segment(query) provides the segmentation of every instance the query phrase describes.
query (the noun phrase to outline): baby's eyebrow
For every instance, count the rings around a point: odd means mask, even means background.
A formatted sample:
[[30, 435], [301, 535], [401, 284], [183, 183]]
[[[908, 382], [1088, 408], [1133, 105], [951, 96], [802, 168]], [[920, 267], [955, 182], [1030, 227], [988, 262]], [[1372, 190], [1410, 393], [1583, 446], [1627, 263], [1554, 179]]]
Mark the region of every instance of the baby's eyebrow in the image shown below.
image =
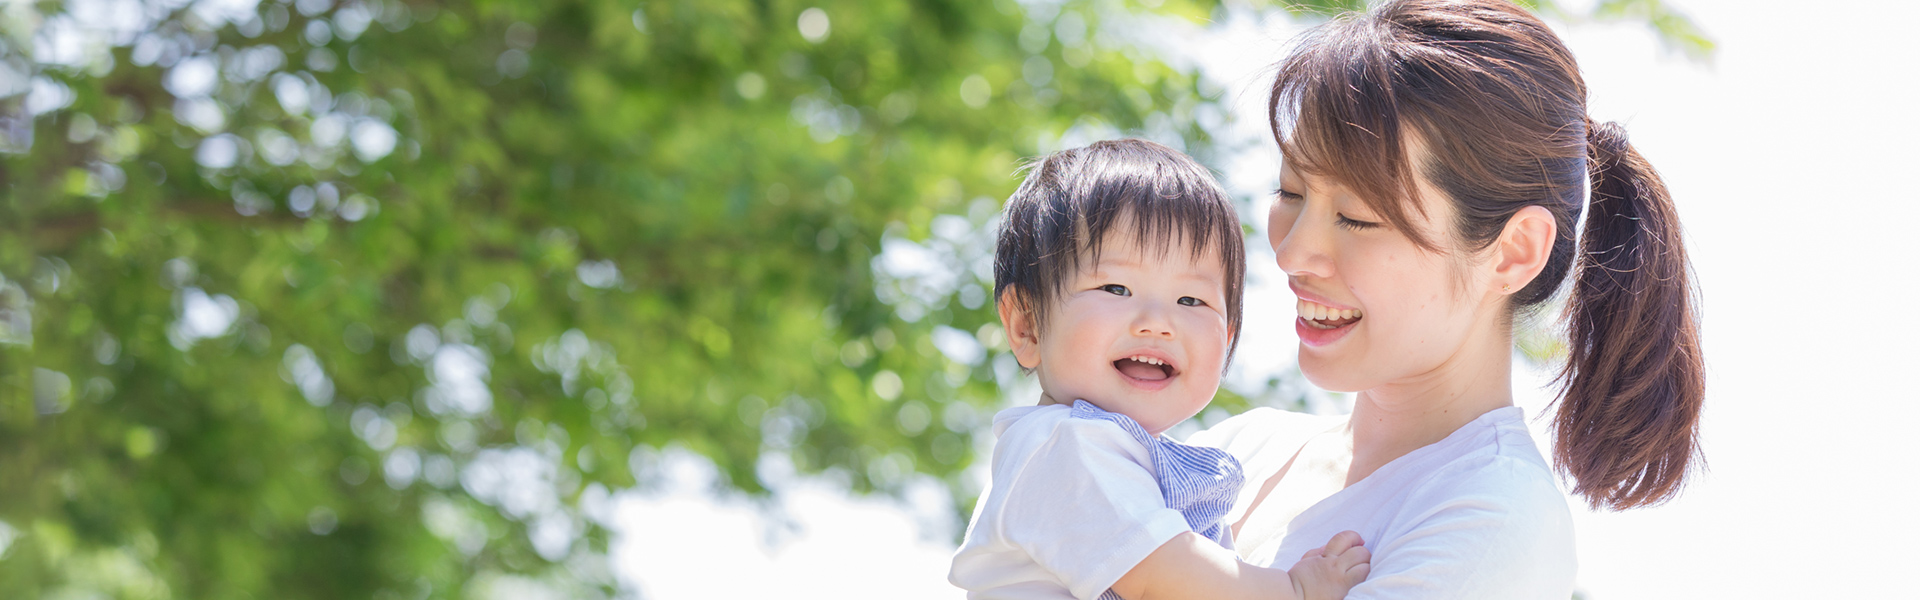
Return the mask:
[[1179, 279], [1209, 283], [1221, 283], [1222, 279], [1212, 275], [1191, 271], [1187, 271], [1175, 276]]
[[1202, 284], [1210, 287], [1210, 289], [1218, 289], [1224, 291], [1225, 286], [1224, 281], [1220, 278], [1210, 275], [1191, 272], [1186, 272], [1175, 276], [1176, 280], [1184, 281]]
[[[1141, 269], [1143, 264], [1131, 258], [1111, 256], [1104, 256], [1086, 273], [1098, 277], [1103, 275], [1105, 270], [1109, 268], [1132, 269]], [[1207, 272], [1206, 269], [1189, 269], [1180, 272], [1172, 278], [1177, 280], [1201, 283], [1224, 288], [1224, 278]]]

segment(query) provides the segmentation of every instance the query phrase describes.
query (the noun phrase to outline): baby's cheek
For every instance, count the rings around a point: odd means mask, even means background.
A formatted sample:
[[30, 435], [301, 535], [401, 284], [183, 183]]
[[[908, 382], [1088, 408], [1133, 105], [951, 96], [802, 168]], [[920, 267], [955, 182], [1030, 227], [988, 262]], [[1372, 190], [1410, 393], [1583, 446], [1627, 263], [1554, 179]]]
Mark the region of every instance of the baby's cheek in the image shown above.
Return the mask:
[[1224, 361], [1226, 352], [1232, 342], [1231, 336], [1224, 324], [1208, 326], [1208, 332], [1201, 338], [1206, 341], [1195, 349], [1193, 356], [1197, 361], [1212, 366], [1214, 370], [1218, 370]]

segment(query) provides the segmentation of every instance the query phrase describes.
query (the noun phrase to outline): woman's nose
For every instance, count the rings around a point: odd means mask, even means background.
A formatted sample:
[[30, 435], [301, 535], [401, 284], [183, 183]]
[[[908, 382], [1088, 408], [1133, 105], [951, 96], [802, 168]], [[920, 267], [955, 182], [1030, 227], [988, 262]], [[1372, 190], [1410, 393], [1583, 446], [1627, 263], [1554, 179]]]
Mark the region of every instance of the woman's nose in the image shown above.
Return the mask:
[[1289, 276], [1309, 276], [1326, 277], [1331, 276], [1332, 264], [1328, 251], [1329, 237], [1325, 227], [1315, 227], [1307, 217], [1307, 211], [1301, 211], [1288, 215], [1293, 218], [1284, 222], [1279, 217], [1270, 222], [1270, 237], [1277, 264]]

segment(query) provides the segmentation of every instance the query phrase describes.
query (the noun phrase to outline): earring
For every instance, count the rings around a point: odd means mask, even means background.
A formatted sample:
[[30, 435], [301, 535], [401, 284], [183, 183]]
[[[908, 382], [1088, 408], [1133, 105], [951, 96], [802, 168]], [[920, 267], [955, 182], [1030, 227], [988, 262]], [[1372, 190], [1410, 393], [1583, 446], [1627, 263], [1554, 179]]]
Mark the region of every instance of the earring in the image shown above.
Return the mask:
[[1502, 292], [1505, 293], [1510, 291], [1510, 285], [1506, 284], [1502, 284]]

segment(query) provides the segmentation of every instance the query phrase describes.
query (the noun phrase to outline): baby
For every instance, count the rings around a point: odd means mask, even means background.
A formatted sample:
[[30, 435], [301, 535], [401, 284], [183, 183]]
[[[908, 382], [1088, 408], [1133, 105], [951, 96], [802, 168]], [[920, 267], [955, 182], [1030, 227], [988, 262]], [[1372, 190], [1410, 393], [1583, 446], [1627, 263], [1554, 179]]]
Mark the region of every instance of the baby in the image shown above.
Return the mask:
[[1150, 142], [1123, 139], [1060, 152], [1039, 160], [1005, 208], [995, 256], [995, 302], [1016, 359], [1038, 377], [1043, 394], [1037, 406], [1011, 408], [996, 415], [991, 479], [953, 561], [949, 579], [973, 598], [1233, 598], [1338, 599], [1366, 576], [1368, 556], [1357, 535], [1345, 531], [1288, 572], [1245, 565], [1231, 551], [1231, 533], [1223, 520], [1244, 481], [1238, 461], [1221, 450], [1178, 444], [1159, 434], [1202, 410], [1212, 398], [1231, 356], [1241, 323], [1242, 284], [1245, 266], [1242, 232], [1233, 207], [1205, 169], [1178, 151]]

